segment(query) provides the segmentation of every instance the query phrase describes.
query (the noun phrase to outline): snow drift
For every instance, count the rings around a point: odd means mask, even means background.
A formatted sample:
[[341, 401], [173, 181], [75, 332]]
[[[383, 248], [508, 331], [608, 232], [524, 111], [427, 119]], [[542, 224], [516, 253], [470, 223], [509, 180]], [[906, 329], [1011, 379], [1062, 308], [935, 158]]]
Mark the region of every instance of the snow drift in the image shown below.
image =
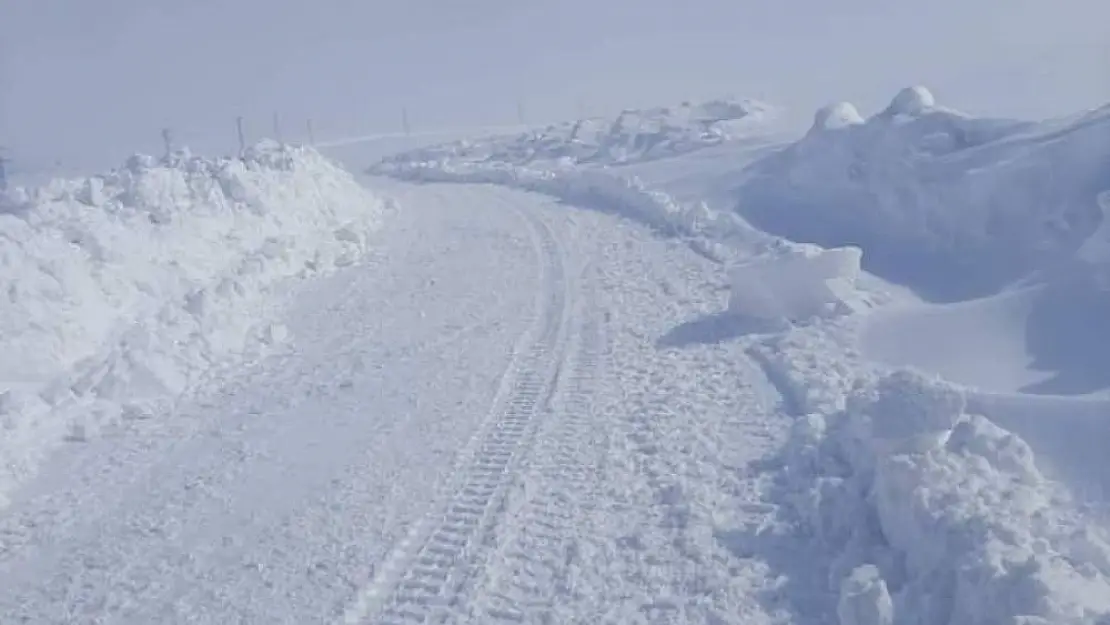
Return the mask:
[[66, 435], [80, 437], [107, 420], [151, 410], [148, 404], [181, 393], [221, 360], [281, 340], [284, 330], [268, 322], [268, 296], [280, 280], [353, 262], [366, 250], [366, 235], [380, 224], [385, 204], [365, 191], [350, 175], [310, 149], [281, 147], [268, 141], [252, 148], [240, 159], [203, 159], [181, 151], [160, 162], [136, 155], [121, 170], [81, 180], [57, 181], [31, 192], [17, 188], [0, 199], [0, 275], [4, 276], [0, 319], [0, 416], [6, 433], [0, 440], [0, 455], [11, 474], [0, 476], [0, 484], [29, 470], [51, 444]]
[[474, 140], [463, 140], [404, 153], [388, 158], [387, 162], [411, 162], [498, 163], [516, 165], [542, 166], [559, 163], [581, 166], [608, 166], [648, 161], [683, 154], [723, 143], [737, 137], [749, 135], [775, 119], [777, 114], [770, 106], [753, 100], [721, 99], [697, 104], [685, 103], [676, 107], [625, 110], [614, 118], [590, 118], [552, 125], [540, 130], [513, 136], [498, 136]]
[[1007, 284], [1071, 257], [1103, 220], [1095, 195], [1110, 187], [1110, 106], [1066, 119], [1040, 123], [972, 117], [938, 105], [927, 89], [916, 87], [901, 91], [888, 108], [864, 121], [852, 105], [844, 103], [820, 109], [807, 135], [746, 169], [736, 192], [739, 212], [757, 227], [789, 238], [830, 247], [857, 245], [866, 252], [865, 266], [878, 275], [912, 287], [931, 299], [953, 300], [992, 293]]

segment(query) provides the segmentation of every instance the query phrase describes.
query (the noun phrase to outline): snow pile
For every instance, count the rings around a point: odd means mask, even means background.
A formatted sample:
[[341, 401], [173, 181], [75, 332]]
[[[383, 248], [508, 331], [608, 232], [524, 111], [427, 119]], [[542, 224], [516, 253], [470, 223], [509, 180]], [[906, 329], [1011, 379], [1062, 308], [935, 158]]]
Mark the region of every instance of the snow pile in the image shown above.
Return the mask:
[[464, 140], [417, 150], [390, 158], [388, 162], [423, 161], [482, 163], [493, 162], [533, 166], [558, 163], [580, 165], [618, 165], [659, 159], [686, 153], [749, 135], [775, 118], [775, 111], [766, 104], [750, 100], [723, 99], [697, 104], [684, 103], [680, 106], [624, 111], [614, 119], [594, 118], [556, 124], [540, 130], [514, 136], [504, 136], [478, 140]]
[[1064, 624], [1090, 624], [1110, 614], [1110, 545], [1099, 531], [1068, 511], [1075, 509], [1062, 488], [1046, 479], [1034, 464], [1032, 451], [1023, 441], [980, 416], [968, 413], [963, 395], [950, 386], [909, 372], [896, 372], [859, 385], [848, 397], [845, 410], [824, 416], [813, 414], [798, 420], [784, 463], [786, 485], [791, 490], [792, 508], [823, 549], [835, 554], [828, 564], [829, 588], [840, 595], [838, 610], [843, 625], [891, 623], [911, 625]]
[[826, 250], [810, 245], [793, 247], [784, 254], [761, 258], [731, 267], [729, 271], [730, 294], [728, 308], [730, 313], [756, 319], [796, 321], [833, 314], [840, 311], [853, 309], [855, 282], [860, 273], [861, 249], [849, 247]]
[[83, 180], [59, 181], [30, 192], [18, 188], [5, 196], [0, 214], [0, 275], [4, 276], [0, 310], [0, 414], [5, 433], [0, 440], [0, 459], [16, 476], [32, 468], [37, 457], [66, 433], [80, 438], [103, 422], [151, 410], [144, 405], [178, 394], [197, 381], [201, 374], [224, 359], [282, 339], [284, 330], [267, 322], [268, 296], [279, 280], [354, 262], [366, 249], [366, 235], [379, 225], [385, 204], [365, 191], [353, 177], [310, 149], [280, 147], [267, 141], [249, 150], [242, 159], [208, 160], [180, 152], [160, 162], [144, 156], [133, 156], [121, 170]]
[[743, 172], [735, 195], [740, 213], [756, 226], [775, 234], [828, 247], [856, 245], [864, 249], [866, 268], [881, 276], [913, 287], [931, 298], [950, 300], [985, 294], [1073, 255], [1103, 220], [1095, 196], [1110, 187], [1110, 106], [1068, 119], [1039, 123], [971, 117], [938, 105], [927, 89], [916, 87], [902, 90], [885, 110], [864, 121], [850, 104], [839, 104], [820, 110], [805, 137], [764, 158]]

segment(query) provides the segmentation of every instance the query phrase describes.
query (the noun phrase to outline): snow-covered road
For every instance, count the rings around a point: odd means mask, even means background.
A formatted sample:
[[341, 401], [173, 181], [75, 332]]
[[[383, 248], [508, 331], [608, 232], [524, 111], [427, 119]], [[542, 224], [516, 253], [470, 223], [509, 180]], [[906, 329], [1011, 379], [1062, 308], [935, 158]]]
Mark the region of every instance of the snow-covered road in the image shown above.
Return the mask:
[[0, 522], [0, 612], [4, 623], [495, 623], [806, 623], [829, 605], [794, 577], [785, 585], [776, 573], [804, 563], [755, 533], [775, 509], [762, 499], [758, 461], [776, 450], [788, 426], [777, 390], [745, 353], [752, 337], [720, 342], [713, 320], [727, 298], [723, 271], [679, 242], [659, 239], [641, 226], [535, 195], [495, 187], [451, 185], [413, 186], [374, 181], [397, 196], [402, 207], [366, 262], [293, 288], [283, 318], [293, 337], [282, 351], [214, 381], [158, 420], [127, 422], [59, 455], [16, 495]]

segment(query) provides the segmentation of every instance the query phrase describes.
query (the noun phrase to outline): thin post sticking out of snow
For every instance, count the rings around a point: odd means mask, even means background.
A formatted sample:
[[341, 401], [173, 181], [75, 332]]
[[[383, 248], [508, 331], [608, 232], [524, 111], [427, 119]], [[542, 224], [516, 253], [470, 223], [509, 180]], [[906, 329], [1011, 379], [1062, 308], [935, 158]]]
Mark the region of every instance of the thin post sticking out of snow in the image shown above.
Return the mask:
[[403, 131], [406, 136], [411, 134], [411, 129], [409, 119], [408, 111], [407, 107], [402, 107], [402, 123]]
[[281, 130], [280, 119], [279, 115], [276, 111], [273, 116], [273, 120], [274, 136], [276, 141], [284, 148], [284, 142], [282, 136]]
[[314, 146], [316, 142], [315, 139], [313, 126], [312, 119], [308, 118], [306, 121], [306, 125], [308, 136], [309, 141], [309, 145]]
[[[7, 190], [8, 186], [6, 166], [9, 160], [0, 152], [0, 192]], [[2, 151], [1, 147], [0, 151]]]
[[168, 159], [172, 155], [173, 149], [172, 134], [170, 128], [162, 128], [162, 137], [164, 142], [165, 158]]
[[245, 152], [245, 145], [244, 120], [242, 116], [238, 116], [236, 119], [237, 136], [239, 145], [239, 156], [242, 157]]
[[524, 110], [524, 106], [522, 101], [518, 100], [516, 105], [518, 122], [523, 126], [525, 122]]

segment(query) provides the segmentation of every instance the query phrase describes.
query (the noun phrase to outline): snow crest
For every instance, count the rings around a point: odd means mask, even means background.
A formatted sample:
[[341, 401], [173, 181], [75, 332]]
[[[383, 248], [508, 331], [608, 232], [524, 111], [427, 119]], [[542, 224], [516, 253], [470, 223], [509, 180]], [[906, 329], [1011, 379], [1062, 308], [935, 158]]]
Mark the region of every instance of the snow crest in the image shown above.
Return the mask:
[[119, 170], [81, 180], [58, 180], [35, 190], [14, 189], [0, 199], [0, 272], [5, 277], [0, 308], [0, 414], [6, 434], [0, 439], [0, 457], [11, 474], [0, 476], [0, 484], [29, 472], [51, 444], [65, 436], [80, 439], [114, 418], [148, 416], [153, 406], [189, 388], [224, 358], [252, 353], [284, 339], [284, 329], [268, 321], [273, 290], [281, 280], [352, 263], [366, 251], [367, 235], [378, 227], [387, 205], [363, 189], [350, 175], [311, 149], [285, 147], [267, 141], [249, 149], [241, 158], [203, 159], [182, 151], [161, 160], [135, 155]]

